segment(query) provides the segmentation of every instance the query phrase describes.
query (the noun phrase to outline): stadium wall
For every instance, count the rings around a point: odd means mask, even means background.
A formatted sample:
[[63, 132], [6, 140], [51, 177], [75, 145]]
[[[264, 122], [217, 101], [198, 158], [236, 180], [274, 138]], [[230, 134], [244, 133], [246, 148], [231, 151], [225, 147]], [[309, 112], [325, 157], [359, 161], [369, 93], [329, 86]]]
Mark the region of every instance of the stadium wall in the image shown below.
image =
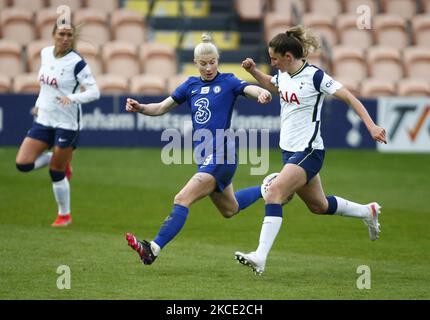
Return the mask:
[[[190, 133], [189, 123], [190, 119], [188, 107], [183, 104], [171, 112], [160, 117], [151, 117], [125, 112], [124, 107], [127, 96], [104, 96], [97, 101], [83, 105], [82, 128], [79, 146], [146, 147], [154, 147], [163, 146], [169, 142], [161, 140], [163, 130], [167, 129], [176, 130], [186, 135]], [[421, 151], [430, 152], [430, 99], [395, 98], [374, 99], [362, 100], [373, 119], [387, 129], [391, 143], [377, 148], [382, 151]], [[351, 109], [344, 103], [336, 99], [327, 98], [322, 111], [322, 134], [327, 148], [343, 148], [376, 149], [376, 144], [369, 135], [364, 125]], [[36, 100], [36, 96], [27, 94], [20, 95], [4, 94], [0, 96], [0, 145], [9, 146], [18, 146], [31, 126], [33, 118], [30, 114], [30, 110]], [[277, 147], [279, 139], [280, 111], [279, 101], [274, 100], [268, 105], [261, 105], [251, 100], [240, 97], [237, 101], [232, 120], [232, 129], [254, 129], [260, 137], [261, 131], [269, 129], [269, 139], [271, 147]], [[165, 97], [141, 97], [135, 96], [135, 98], [144, 103], [159, 101]]]

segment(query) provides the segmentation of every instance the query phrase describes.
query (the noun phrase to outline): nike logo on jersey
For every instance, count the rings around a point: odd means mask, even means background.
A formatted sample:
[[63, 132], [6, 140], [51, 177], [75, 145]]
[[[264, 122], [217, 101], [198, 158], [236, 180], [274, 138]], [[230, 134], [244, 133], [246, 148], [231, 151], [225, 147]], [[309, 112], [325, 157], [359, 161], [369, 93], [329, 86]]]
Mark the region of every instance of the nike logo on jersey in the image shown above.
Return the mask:
[[65, 142], [68, 140], [60, 137], [58, 140], [60, 143]]
[[196, 93], [198, 90], [192, 90], [191, 93], [192, 94]]

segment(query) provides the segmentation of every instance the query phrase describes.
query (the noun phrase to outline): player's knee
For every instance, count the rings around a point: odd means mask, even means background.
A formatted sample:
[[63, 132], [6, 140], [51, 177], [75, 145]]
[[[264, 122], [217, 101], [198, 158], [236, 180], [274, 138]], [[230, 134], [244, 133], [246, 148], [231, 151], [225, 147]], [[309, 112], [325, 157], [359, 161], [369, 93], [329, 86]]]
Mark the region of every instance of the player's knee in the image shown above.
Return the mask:
[[174, 204], [178, 204], [182, 206], [188, 207], [191, 203], [188, 198], [188, 197], [184, 195], [184, 194], [180, 192], [181, 193], [176, 194], [174, 198]]
[[314, 204], [312, 205], [308, 205], [309, 210], [312, 212], [312, 213], [322, 215], [320, 214], [325, 214], [327, 210], [327, 207], [321, 204]]
[[18, 171], [23, 172], [28, 172], [33, 170], [34, 168], [34, 163], [25, 164], [17, 163], [16, 162], [16, 167]]
[[233, 217], [237, 212], [237, 210], [227, 209], [222, 209], [224, 210], [220, 210], [220, 212], [224, 218], [228, 219]]
[[283, 197], [283, 193], [281, 189], [274, 187], [276, 186], [271, 186], [268, 190], [265, 197], [266, 203], [282, 203]]

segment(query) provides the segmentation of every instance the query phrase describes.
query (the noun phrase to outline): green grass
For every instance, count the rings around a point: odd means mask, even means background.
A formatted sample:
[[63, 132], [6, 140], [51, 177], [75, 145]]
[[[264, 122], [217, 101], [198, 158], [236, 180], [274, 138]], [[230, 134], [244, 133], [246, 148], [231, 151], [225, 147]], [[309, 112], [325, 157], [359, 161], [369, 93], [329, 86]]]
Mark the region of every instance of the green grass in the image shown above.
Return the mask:
[[[73, 225], [64, 229], [54, 229], [50, 227], [56, 213], [48, 171], [44, 169], [25, 174], [16, 171], [14, 165], [16, 148], [0, 148], [0, 299], [371, 299], [430, 299], [430, 208], [428, 204], [430, 180], [430, 154], [383, 154], [367, 151], [328, 151], [322, 173], [325, 192], [364, 203], [376, 200], [383, 205], [381, 238], [375, 242], [369, 241], [366, 228], [360, 220], [335, 216], [318, 216], [310, 214], [298, 197], [284, 208], [284, 222], [268, 260], [265, 274], [259, 278], [233, 260], [235, 250], [249, 251], [256, 248], [265, 206], [262, 201], [230, 220], [223, 219], [208, 199], [203, 200], [192, 207], [186, 225], [177, 238], [166, 247], [153, 266], [142, 266], [137, 256], [125, 243], [124, 233], [131, 230], [141, 237], [152, 238], [171, 209], [173, 197], [195, 171], [194, 165], [167, 166], [160, 164], [160, 149], [103, 149], [81, 148], [75, 153], [72, 198]], [[249, 175], [249, 166], [241, 165], [236, 174], [234, 184], [236, 189], [261, 183], [262, 177]], [[362, 264], [371, 268], [371, 290], [360, 290], [356, 288], [357, 268]], [[71, 268], [71, 290], [57, 290], [57, 267], [66, 264]], [[277, 150], [271, 153], [271, 172], [280, 170], [280, 156]]]

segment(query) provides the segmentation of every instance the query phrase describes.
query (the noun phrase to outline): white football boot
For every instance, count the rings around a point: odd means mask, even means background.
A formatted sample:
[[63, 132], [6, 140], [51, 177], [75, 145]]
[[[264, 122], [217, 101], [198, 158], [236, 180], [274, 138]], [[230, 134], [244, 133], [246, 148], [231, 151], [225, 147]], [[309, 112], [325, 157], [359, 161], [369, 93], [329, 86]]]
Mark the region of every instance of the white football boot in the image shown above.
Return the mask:
[[381, 212], [381, 207], [378, 203], [374, 202], [369, 204], [368, 203], [369, 212], [369, 216], [363, 219], [364, 223], [367, 225], [369, 233], [370, 240], [374, 241], [375, 240], [379, 238], [380, 230], [380, 225], [378, 221], [378, 217]]
[[256, 275], [260, 275], [264, 272], [265, 268], [265, 261], [261, 259], [257, 256], [255, 252], [251, 252], [247, 254], [240, 252], [235, 252], [235, 259], [240, 263], [247, 266], [251, 267], [254, 272]]

